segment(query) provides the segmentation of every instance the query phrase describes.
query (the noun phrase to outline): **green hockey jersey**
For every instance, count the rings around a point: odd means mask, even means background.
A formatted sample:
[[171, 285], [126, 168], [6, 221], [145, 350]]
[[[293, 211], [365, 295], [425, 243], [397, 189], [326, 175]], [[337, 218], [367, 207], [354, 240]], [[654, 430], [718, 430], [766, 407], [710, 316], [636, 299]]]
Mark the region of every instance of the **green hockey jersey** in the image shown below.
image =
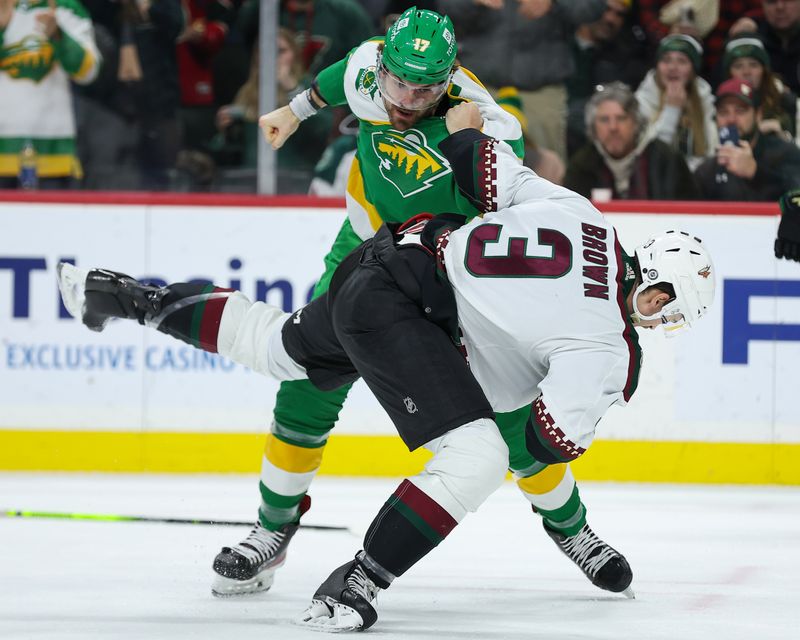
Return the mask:
[[[360, 122], [356, 154], [349, 173], [346, 194], [347, 211], [353, 229], [362, 240], [370, 238], [383, 222], [402, 222], [419, 213], [458, 212], [471, 218], [481, 213], [458, 191], [450, 165], [438, 148], [438, 144], [449, 135], [443, 115], [434, 115], [421, 120], [408, 130], [398, 131], [391, 126], [376, 79], [376, 65], [382, 38], [376, 38], [360, 44], [343, 60], [321, 71], [316, 80], [321, 97], [331, 106], [347, 104]], [[445, 98], [451, 106], [466, 101], [476, 102], [484, 120], [483, 132], [508, 143], [520, 158], [523, 154], [522, 133], [518, 121], [495, 103], [492, 97], [475, 76], [462, 67], [455, 72]]]

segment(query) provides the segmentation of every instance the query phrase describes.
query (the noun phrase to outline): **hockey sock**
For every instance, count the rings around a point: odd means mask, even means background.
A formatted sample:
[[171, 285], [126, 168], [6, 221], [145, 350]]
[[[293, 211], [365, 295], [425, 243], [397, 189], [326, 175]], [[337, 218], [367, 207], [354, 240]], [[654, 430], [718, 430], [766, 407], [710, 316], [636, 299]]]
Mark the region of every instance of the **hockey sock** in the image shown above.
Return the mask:
[[326, 440], [319, 443], [303, 443], [290, 440], [288, 431], [275, 424], [266, 441], [262, 462], [259, 486], [261, 497], [261, 503], [259, 509], [259, 520], [264, 527], [270, 530], [276, 530], [286, 523], [298, 521], [299, 515], [299, 506], [320, 466]]
[[425, 447], [435, 453], [422, 472], [410, 479], [404, 480], [381, 509], [365, 535], [363, 565], [375, 583], [385, 589], [393, 578], [401, 575], [442, 541], [468, 513], [474, 511], [502, 484], [508, 464], [508, 450], [493, 420], [489, 418], [478, 418], [426, 443]]
[[578, 533], [586, 522], [586, 510], [580, 498], [579, 491], [568, 464], [547, 465], [535, 475], [517, 478], [517, 483], [525, 498], [531, 503], [533, 510], [542, 516], [548, 528], [568, 536]]
[[335, 424], [350, 386], [346, 386], [331, 392], [321, 391], [305, 380], [283, 382], [277, 395], [271, 435], [264, 452], [259, 485], [261, 500], [259, 511], [259, 520], [264, 527], [273, 530], [296, 519], [299, 504], [318, 470], [329, 433]]
[[383, 506], [366, 533], [363, 553], [360, 559], [370, 578], [381, 588], [387, 589], [393, 578], [401, 575], [442, 541], [458, 523], [444, 508], [406, 478]]
[[158, 315], [145, 317], [145, 325], [154, 326], [158, 330], [200, 349], [214, 353], [217, 353], [217, 340], [222, 313], [229, 296], [235, 290], [216, 287], [212, 284], [199, 284], [179, 283], [167, 286], [168, 292], [162, 301], [161, 311]]

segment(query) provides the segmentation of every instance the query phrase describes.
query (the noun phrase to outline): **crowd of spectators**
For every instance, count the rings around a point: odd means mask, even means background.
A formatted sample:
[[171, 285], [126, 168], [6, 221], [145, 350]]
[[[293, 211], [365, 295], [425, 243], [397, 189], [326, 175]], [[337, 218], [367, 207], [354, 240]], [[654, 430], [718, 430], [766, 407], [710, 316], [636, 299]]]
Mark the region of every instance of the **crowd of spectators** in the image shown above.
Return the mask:
[[[279, 20], [275, 82], [279, 107], [309, 86], [318, 70], [338, 61], [363, 40], [385, 31], [399, 13], [412, 4], [449, 14], [455, 25], [461, 65], [476, 74], [503, 106], [519, 118], [525, 133], [526, 163], [542, 175], [592, 198], [771, 200], [800, 185], [798, 94], [800, 90], [800, 0], [332, 0], [277, 0]], [[255, 191], [259, 129], [259, 0], [0, 0], [0, 188], [209, 191]], [[307, 121], [277, 154], [278, 193], [340, 194], [355, 147], [354, 120], [344, 108], [326, 109]]]

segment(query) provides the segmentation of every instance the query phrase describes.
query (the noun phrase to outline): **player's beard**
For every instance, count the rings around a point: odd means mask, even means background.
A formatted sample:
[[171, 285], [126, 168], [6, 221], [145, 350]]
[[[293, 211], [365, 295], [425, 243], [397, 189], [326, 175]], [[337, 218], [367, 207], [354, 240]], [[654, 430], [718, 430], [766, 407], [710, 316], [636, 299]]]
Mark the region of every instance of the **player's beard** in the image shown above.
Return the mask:
[[404, 131], [409, 129], [422, 119], [433, 114], [437, 105], [433, 105], [427, 109], [415, 111], [402, 109], [391, 104], [384, 99], [384, 105], [389, 117], [390, 122], [395, 129], [400, 131]]

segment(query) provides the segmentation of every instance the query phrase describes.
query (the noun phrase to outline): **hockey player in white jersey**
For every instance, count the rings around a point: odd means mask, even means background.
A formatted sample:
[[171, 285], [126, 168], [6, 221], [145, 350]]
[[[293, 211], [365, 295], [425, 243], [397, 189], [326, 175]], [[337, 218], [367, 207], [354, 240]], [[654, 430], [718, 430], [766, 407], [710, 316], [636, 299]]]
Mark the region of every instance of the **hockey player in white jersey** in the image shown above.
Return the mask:
[[281, 380], [308, 379], [320, 389], [332, 389], [362, 377], [392, 419], [409, 450], [424, 446], [434, 454], [422, 473], [404, 480], [376, 515], [355, 558], [336, 569], [319, 588], [296, 623], [330, 631], [363, 630], [376, 623], [375, 597], [443, 540], [469, 511], [474, 511], [502, 483], [508, 463], [508, 449], [493, 420], [494, 412], [530, 402], [531, 409], [525, 435], [527, 447], [536, 459], [551, 463], [574, 460], [590, 446], [597, 423], [611, 404], [624, 404], [635, 390], [641, 358], [635, 327], [661, 327], [670, 332], [690, 325], [708, 312], [714, 297], [714, 267], [701, 241], [681, 232], [660, 233], [629, 257], [619, 246], [614, 229], [585, 198], [542, 179], [518, 164], [508, 146], [479, 132], [480, 114], [467, 104], [446, 117], [451, 135], [439, 145], [453, 167], [461, 192], [488, 213], [466, 224], [456, 216], [438, 216], [398, 230], [385, 227], [343, 260], [327, 294], [291, 315], [264, 303], [251, 303], [242, 293], [206, 285], [176, 284], [161, 288], [144, 285], [123, 274], [100, 269], [86, 271], [63, 263], [58, 279], [68, 310], [90, 328], [101, 331], [111, 317], [130, 318]]

